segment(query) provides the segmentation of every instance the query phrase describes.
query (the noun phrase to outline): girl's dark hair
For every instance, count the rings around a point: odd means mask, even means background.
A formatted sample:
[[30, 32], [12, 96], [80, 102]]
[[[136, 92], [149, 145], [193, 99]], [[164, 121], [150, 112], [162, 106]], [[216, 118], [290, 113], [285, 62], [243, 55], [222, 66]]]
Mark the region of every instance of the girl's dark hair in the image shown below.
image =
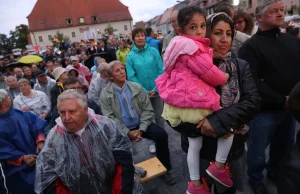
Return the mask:
[[204, 10], [198, 7], [194, 6], [187, 6], [189, 7], [185, 7], [179, 10], [177, 18], [178, 25], [182, 30], [186, 26], [195, 14], [199, 14], [203, 16], [206, 21], [206, 14]]
[[233, 4], [232, 6], [230, 3], [224, 2], [226, 3], [222, 3], [217, 6], [214, 12], [216, 13], [221, 12], [225, 12], [229, 17], [233, 17], [230, 15], [232, 14], [232, 10], [234, 10]]
[[288, 29], [288, 34], [289, 34], [293, 35], [297, 37], [297, 36], [299, 32], [299, 28], [297, 27], [292, 27], [289, 31]]
[[216, 24], [220, 22], [221, 21], [225, 22], [229, 24], [232, 31], [232, 40], [233, 40], [235, 33], [234, 24], [231, 18], [227, 14], [223, 13], [223, 14], [218, 15], [213, 18], [213, 21], [211, 21], [211, 19], [212, 17], [207, 19], [207, 31], [206, 36], [209, 37], [212, 29], [216, 26]]
[[251, 35], [253, 30], [254, 24], [254, 22], [250, 15], [245, 12], [242, 10], [237, 10], [233, 19], [234, 23], [235, 22], [240, 18], [244, 19], [245, 23], [245, 28], [243, 32], [249, 35]]
[[144, 33], [145, 36], [147, 36], [147, 34], [145, 30], [141, 28], [138, 27], [136, 28], [132, 31], [132, 40], [134, 40], [136, 35], [139, 33]]

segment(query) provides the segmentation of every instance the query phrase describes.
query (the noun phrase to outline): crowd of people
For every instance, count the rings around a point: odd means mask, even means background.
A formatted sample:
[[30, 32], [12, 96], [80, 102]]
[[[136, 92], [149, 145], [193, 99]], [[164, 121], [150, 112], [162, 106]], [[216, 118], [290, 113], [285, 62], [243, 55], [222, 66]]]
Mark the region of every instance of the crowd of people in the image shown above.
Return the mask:
[[[59, 194], [63, 193], [84, 194], [102, 193], [107, 194], [139, 194], [144, 192], [136, 176], [145, 176], [146, 172], [135, 165], [132, 156], [131, 141], [139, 142], [143, 139], [148, 139], [154, 142], [149, 149], [167, 169], [167, 173], [159, 177], [169, 186], [177, 183], [171, 172], [172, 167], [168, 142], [168, 135], [164, 128], [168, 125], [181, 134], [181, 148], [186, 153], [190, 178], [187, 185], [187, 194], [210, 194], [214, 187], [214, 194], [234, 194], [238, 191], [244, 192], [245, 164], [250, 183], [255, 194], [269, 194], [263, 182], [264, 178], [263, 169], [267, 169], [267, 177], [275, 183], [279, 194], [299, 194], [300, 155], [299, 150], [300, 135], [295, 140], [295, 122], [300, 120], [300, 76], [300, 50], [299, 29], [296, 24], [288, 27], [284, 34], [281, 28], [284, 22], [284, 6], [282, 0], [259, 0], [256, 12], [257, 27], [251, 16], [227, 3], [220, 4], [212, 15], [208, 16], [200, 7], [190, 6], [172, 12], [170, 19], [173, 30], [163, 41], [156, 39], [152, 29], [135, 28], [132, 32], [132, 41], [114, 38], [109, 43], [102, 38], [97, 45], [91, 44], [86, 48], [76, 47], [70, 49], [61, 44], [59, 54], [50, 48], [44, 53], [42, 62], [16, 67], [16, 61], [13, 56], [0, 62], [0, 109], [0, 194], [40, 193], [49, 194]], [[111, 56], [110, 60], [94, 55], [98, 53], [105, 53]], [[266, 163], [265, 149], [270, 145], [269, 159]], [[84, 63], [91, 58], [94, 63], [90, 68]], [[247, 163], [244, 158], [247, 153]]]

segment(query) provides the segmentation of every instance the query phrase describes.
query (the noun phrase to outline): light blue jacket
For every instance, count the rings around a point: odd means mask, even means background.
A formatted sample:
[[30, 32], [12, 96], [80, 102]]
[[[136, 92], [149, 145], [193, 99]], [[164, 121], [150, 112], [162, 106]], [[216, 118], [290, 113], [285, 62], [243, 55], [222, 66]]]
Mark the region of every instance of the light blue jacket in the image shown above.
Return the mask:
[[96, 71], [97, 71], [98, 66], [97, 59], [100, 57], [95, 57], [94, 60], [94, 65], [91, 69], [91, 74], [92, 74]]
[[[129, 82], [130, 81], [135, 82], [141, 85], [147, 93], [153, 90], [157, 91], [155, 81], [155, 79], [163, 73], [163, 65], [162, 60], [159, 53], [155, 48], [151, 47], [146, 43], [143, 49], [138, 49], [135, 45], [133, 46], [131, 51], [128, 55], [126, 59], [126, 70]], [[154, 97], [158, 97], [157, 93]]]
[[146, 43], [147, 43], [152, 47], [156, 48], [157, 50], [158, 52], [159, 50], [159, 48], [160, 40], [154, 39], [152, 37], [148, 36], [146, 38]]

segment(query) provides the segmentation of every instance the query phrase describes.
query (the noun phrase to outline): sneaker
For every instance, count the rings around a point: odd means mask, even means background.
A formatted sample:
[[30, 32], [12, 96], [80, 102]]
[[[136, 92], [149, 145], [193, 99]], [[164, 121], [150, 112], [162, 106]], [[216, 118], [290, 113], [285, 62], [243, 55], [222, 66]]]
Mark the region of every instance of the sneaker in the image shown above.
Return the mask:
[[221, 184], [227, 187], [232, 187], [233, 183], [231, 179], [230, 178], [231, 174], [230, 174], [228, 165], [226, 165], [224, 170], [220, 170], [216, 167], [215, 163], [211, 162], [210, 165], [206, 171], [208, 175]]
[[174, 185], [176, 183], [176, 179], [168, 172], [165, 174], [160, 176], [166, 184], [170, 185]]
[[155, 145], [150, 145], [149, 147], [149, 151], [151, 154], [155, 154], [156, 153], [156, 149]]
[[134, 165], [135, 173], [136, 174], [137, 174], [142, 178], [146, 176], [147, 175], [147, 171], [146, 171], [142, 168]]
[[201, 179], [203, 180], [203, 182], [199, 188], [196, 188], [190, 181], [188, 184], [188, 188], [186, 193], [189, 194], [211, 194], [211, 193], [207, 184], [204, 180], [205, 179]]

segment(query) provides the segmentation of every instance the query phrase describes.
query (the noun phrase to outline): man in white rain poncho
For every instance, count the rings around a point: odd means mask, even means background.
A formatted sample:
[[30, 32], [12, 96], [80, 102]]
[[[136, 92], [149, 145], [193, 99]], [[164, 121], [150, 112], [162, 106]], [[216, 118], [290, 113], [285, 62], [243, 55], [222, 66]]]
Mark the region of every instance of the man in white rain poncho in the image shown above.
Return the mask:
[[40, 153], [37, 159], [36, 168], [36, 174], [35, 191], [38, 193], [50, 193], [56, 194], [58, 190], [66, 193], [79, 194], [121, 194], [142, 193], [142, 187], [134, 182], [134, 170], [130, 144], [128, 137], [124, 137], [117, 127], [116, 123], [104, 116], [97, 115], [88, 113], [87, 99], [84, 94], [72, 89], [63, 92], [58, 98], [58, 109], [60, 116], [56, 121], [57, 125], [49, 132], [44, 148]]

